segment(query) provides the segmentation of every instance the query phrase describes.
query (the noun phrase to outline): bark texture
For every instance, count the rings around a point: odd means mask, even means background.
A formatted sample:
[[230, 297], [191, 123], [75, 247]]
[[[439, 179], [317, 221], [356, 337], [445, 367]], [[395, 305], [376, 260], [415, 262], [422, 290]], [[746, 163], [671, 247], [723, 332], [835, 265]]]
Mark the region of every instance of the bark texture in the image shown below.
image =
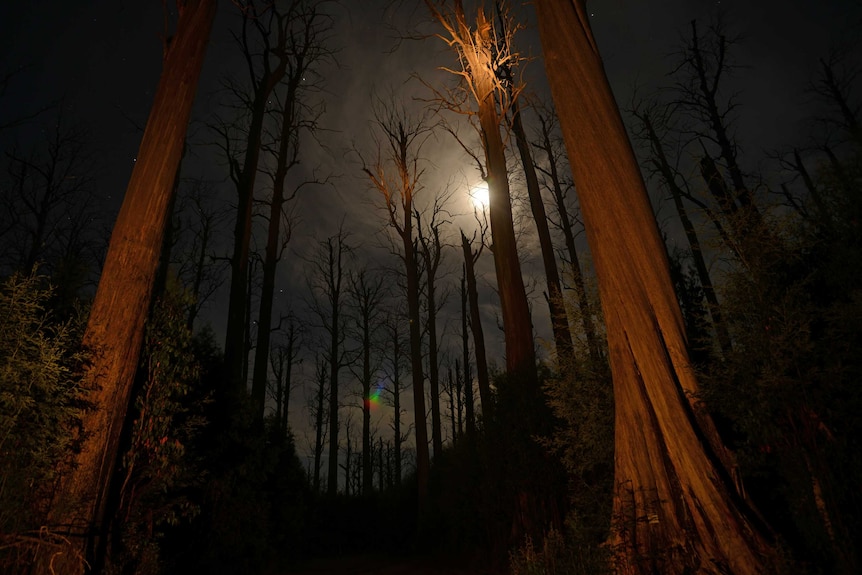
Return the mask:
[[216, 10], [216, 0], [190, 0], [181, 6], [176, 33], [165, 55], [164, 67], [123, 204], [113, 231], [100, 281], [84, 336], [84, 345], [93, 351], [92, 363], [88, 368], [87, 379], [92, 391], [88, 398], [92, 408], [83, 415], [82, 428], [85, 435], [81, 450], [75, 457], [75, 468], [63, 480], [54, 498], [48, 528], [68, 537], [71, 545], [62, 551], [47, 549], [38, 557], [32, 572], [38, 574], [76, 574], [85, 572], [84, 557], [92, 564], [105, 519], [107, 494], [116, 464], [120, 436], [127, 410], [158, 265], [163, 235], [194, 97]]
[[540, 0], [536, 5], [546, 67], [579, 194], [587, 237], [594, 259], [606, 324], [616, 406], [615, 431], [615, 492], [612, 543], [616, 572], [627, 574], [656, 573], [722, 573], [753, 574], [766, 572], [771, 548], [750, 522], [741, 499], [734, 491], [727, 464], [728, 458], [707, 415], [696, 404], [697, 382], [688, 359], [683, 322], [670, 279], [667, 257], [642, 179], [602, 65], [583, 0]]

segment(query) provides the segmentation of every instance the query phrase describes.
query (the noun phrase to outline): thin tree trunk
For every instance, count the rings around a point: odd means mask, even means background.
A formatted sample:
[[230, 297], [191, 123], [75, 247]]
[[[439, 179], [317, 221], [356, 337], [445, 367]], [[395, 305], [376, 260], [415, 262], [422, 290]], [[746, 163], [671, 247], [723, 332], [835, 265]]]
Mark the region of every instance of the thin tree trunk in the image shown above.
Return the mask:
[[420, 516], [427, 510], [428, 484], [430, 472], [430, 459], [427, 430], [424, 381], [421, 348], [419, 297], [419, 281], [415, 250], [415, 246], [411, 240], [412, 236], [411, 216], [405, 211], [408, 215], [405, 219], [403, 241], [404, 257], [407, 279], [407, 293], [411, 366], [413, 389], [418, 497]]
[[[461, 233], [462, 246], [465, 262], [464, 272], [466, 277], [467, 290], [470, 310], [470, 325], [473, 336], [477, 373], [477, 380], [483, 416], [487, 420], [492, 409], [492, 403], [489, 378], [484, 340], [484, 336], [479, 308], [478, 295], [474, 266], [475, 261], [473, 252], [469, 241], [463, 233]], [[464, 367], [466, 374], [470, 362], [465, 359]], [[468, 411], [468, 422], [472, 421]], [[468, 398], [468, 407], [472, 402]]]
[[395, 184], [388, 179], [383, 159], [379, 157], [373, 171], [366, 166], [364, 170], [384, 200], [389, 224], [396, 232], [401, 240], [402, 255], [406, 278], [411, 366], [413, 389], [416, 455], [417, 491], [417, 501], [420, 518], [427, 512], [430, 459], [427, 431], [420, 325], [419, 274], [417, 260], [417, 248], [413, 227], [414, 194], [417, 190], [421, 171], [417, 170], [418, 156], [421, 146], [416, 139], [430, 131], [422, 119], [414, 121], [391, 109], [387, 113], [378, 115], [377, 124], [385, 136], [385, 144], [390, 153], [386, 161], [395, 167]]
[[290, 76], [281, 114], [281, 126], [270, 208], [267, 241], [263, 266], [263, 281], [259, 309], [256, 347], [252, 380], [252, 398], [257, 418], [262, 421], [265, 407], [272, 320], [273, 302], [277, 267], [285, 247], [282, 237], [281, 225], [285, 200], [285, 185], [288, 172], [298, 161], [298, 150], [294, 147], [291, 151], [291, 145], [297, 141], [292, 132], [297, 131], [295, 109], [297, 105], [297, 91], [302, 78], [300, 70]]
[[287, 357], [287, 363], [284, 374], [282, 394], [283, 394], [281, 418], [278, 421], [278, 428], [280, 431], [280, 438], [284, 439], [287, 438], [289, 429], [289, 411], [292, 386], [292, 370], [295, 350], [294, 349], [295, 343], [292, 332], [289, 338]]
[[449, 421], [452, 426], [452, 445], [456, 445], [458, 442], [458, 404], [459, 398], [458, 396], [461, 389], [460, 384], [456, 384], [454, 379], [452, 379], [452, 367], [450, 364], [448, 373], [449, 389]]
[[698, 236], [693, 223], [688, 216], [682, 200], [684, 194], [676, 180], [675, 174], [665, 154], [664, 149], [653, 124], [649, 113], [636, 113], [637, 117], [643, 124], [653, 152], [653, 163], [671, 192], [675, 206], [689, 244], [696, 271], [708, 305], [710, 314], [720, 347], [725, 357], [732, 351], [732, 345], [729, 333], [722, 317], [721, 310], [711, 279]]
[[368, 348], [364, 346], [363, 353], [363, 410], [362, 433], [363, 448], [362, 457], [363, 494], [367, 495], [371, 492], [373, 484], [373, 473], [371, 455], [372, 444], [371, 443], [371, 433], [370, 424], [371, 420], [370, 407], [370, 401], [371, 385], [370, 360]]
[[420, 216], [417, 210], [416, 215], [418, 238], [421, 247], [423, 259], [425, 263], [427, 311], [428, 315], [427, 322], [428, 335], [429, 379], [431, 409], [432, 445], [434, 456], [438, 457], [442, 452], [442, 429], [440, 403], [439, 365], [438, 354], [437, 329], [436, 325], [437, 309], [435, 283], [437, 271], [439, 267], [442, 252], [439, 234], [439, 225], [436, 221], [436, 213], [432, 215], [430, 226], [432, 238], [426, 239], [423, 233]]
[[[234, 232], [234, 247], [231, 259], [231, 280], [229, 296], [224, 358], [233, 393], [246, 393], [248, 350], [243, 338], [247, 328], [249, 316], [246, 306], [248, 297], [249, 257], [255, 184], [267, 106], [273, 91], [285, 75], [288, 58], [281, 57], [274, 69], [270, 65], [270, 57], [284, 50], [283, 44], [272, 48], [267, 37], [263, 38], [266, 49], [262, 53], [262, 71], [259, 78], [254, 77], [255, 73], [252, 63], [253, 55], [248, 43], [248, 23], [254, 19], [263, 17], [251, 4], [243, 13], [243, 27], [242, 34], [243, 50], [254, 84], [249, 129], [242, 168], [231, 157], [232, 169], [236, 174], [237, 202], [237, 215]], [[283, 42], [286, 37], [282, 35], [278, 39]]]
[[204, 268], [206, 261], [206, 252], [212, 232], [210, 225], [209, 219], [206, 219], [201, 232], [201, 240], [200, 252], [196, 260], [195, 273], [192, 285], [191, 291], [194, 302], [190, 307], [186, 325], [187, 329], [191, 332], [193, 331], [195, 320], [200, 309], [200, 293], [204, 275]]
[[579, 257], [574, 238], [573, 230], [565, 200], [565, 196], [559, 174], [556, 159], [550, 137], [550, 132], [545, 118], [539, 115], [543, 140], [540, 147], [545, 151], [548, 163], [548, 174], [551, 179], [551, 189], [555, 202], [566, 247], [569, 257], [571, 268], [573, 286], [577, 299], [589, 353], [594, 365], [599, 365], [602, 359], [591, 306], [587, 294], [586, 286], [581, 269]]
[[[243, 335], [243, 351], [240, 368], [240, 380], [242, 383], [241, 388], [244, 394], [247, 390], [248, 376], [248, 357], [252, 348], [251, 331], [250, 323], [247, 320], [241, 327]], [[253, 292], [252, 287], [255, 275], [254, 264], [257, 259], [251, 261], [246, 279], [245, 302], [245, 318], [251, 317]]]
[[48, 521], [48, 529], [69, 538], [69, 547], [59, 552], [43, 546], [31, 572], [41, 575], [52, 573], [67, 575], [84, 573], [84, 559], [91, 562], [105, 523], [107, 495], [116, 464], [120, 435], [126, 415], [144, 332], [145, 317], [149, 307], [168, 210], [196, 89], [216, 10], [215, 0], [189, 0], [181, 6], [176, 33], [166, 53], [163, 70], [126, 194], [113, 231], [100, 281], [83, 339], [84, 347], [94, 351], [86, 376], [90, 391], [87, 399], [91, 407], [82, 416], [83, 441], [71, 472], [62, 479], [53, 499]]
[[330, 366], [329, 423], [329, 454], [327, 484], [327, 494], [334, 497], [337, 492], [338, 460], [339, 402], [339, 372], [341, 367], [340, 354], [340, 299], [342, 276], [343, 234], [339, 231], [335, 252], [333, 248], [333, 237], [328, 240], [328, 252], [330, 275], [328, 279], [330, 283], [331, 318], [330, 329], [330, 348], [329, 352]]
[[313, 484], [315, 493], [320, 493], [320, 486], [321, 464], [323, 450], [324, 410], [325, 396], [326, 364], [324, 359], [317, 357], [316, 362], [317, 389], [316, 400], [315, 425], [314, 475]]
[[562, 292], [558, 269], [550, 234], [544, 203], [542, 198], [535, 166], [521, 118], [520, 106], [516, 99], [512, 105], [512, 127], [525, 175], [532, 214], [536, 227], [543, 261], [548, 294], [547, 299], [557, 354], [563, 365], [572, 365], [574, 360], [572, 338]]
[[546, 0], [536, 3], [546, 68], [573, 170], [598, 281], [607, 330], [616, 407], [614, 520], [612, 542], [617, 573], [693, 573], [765, 574], [773, 552], [753, 524], [730, 479], [727, 455], [706, 412], [696, 403], [698, 385], [686, 352], [686, 341], [680, 309], [670, 279], [666, 253], [636, 161], [603, 68], [590, 28], [584, 0]]
[[401, 406], [400, 397], [401, 387], [400, 376], [401, 358], [401, 337], [396, 323], [392, 325], [392, 346], [393, 360], [392, 383], [392, 396], [393, 418], [392, 426], [393, 430], [394, 467], [395, 485], [400, 487], [402, 467], [402, 459]]

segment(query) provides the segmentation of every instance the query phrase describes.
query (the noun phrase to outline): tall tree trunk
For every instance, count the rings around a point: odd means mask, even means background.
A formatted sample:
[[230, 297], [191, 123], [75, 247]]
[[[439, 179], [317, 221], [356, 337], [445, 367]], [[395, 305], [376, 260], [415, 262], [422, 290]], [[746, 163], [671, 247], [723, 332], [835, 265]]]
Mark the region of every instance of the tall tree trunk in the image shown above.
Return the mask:
[[371, 410], [371, 360], [370, 351], [371, 345], [370, 330], [367, 322], [363, 327], [362, 343], [363, 347], [363, 365], [362, 369], [363, 401], [362, 442], [362, 459], [363, 495], [369, 495], [373, 487], [373, 473], [371, 455], [372, 444], [371, 439]]
[[[286, 35], [279, 34], [279, 44], [274, 47], [270, 45], [269, 30], [255, 27], [263, 35], [261, 39], [265, 47], [262, 51], [260, 76], [258, 76], [253, 63], [255, 56], [253, 47], [249, 44], [248, 31], [249, 23], [265, 17], [251, 2], [243, 7], [243, 25], [241, 40], [244, 58], [248, 64], [253, 84], [250, 109], [251, 117], [242, 168], [234, 158], [229, 158], [237, 190], [237, 214], [234, 232], [234, 247], [231, 259], [231, 279], [229, 296], [224, 358], [233, 393], [245, 393], [248, 358], [248, 349], [244, 340], [249, 318], [246, 305], [248, 298], [249, 256], [255, 183], [256, 179], [267, 106], [273, 91], [285, 75], [287, 60], [283, 55]], [[270, 56], [282, 54], [274, 68], [270, 64]]]
[[[466, 429], [468, 437], [473, 437], [475, 433], [474, 398], [472, 379], [470, 371], [469, 337], [468, 330], [468, 302], [467, 275], [467, 265], [466, 261], [462, 268], [461, 289], [461, 320], [462, 342], [463, 380], [464, 405], [466, 420]], [[468, 247], [469, 254], [465, 251], [465, 259], [468, 255], [472, 263], [472, 251]], [[456, 358], [456, 370], [461, 378], [461, 372]], [[461, 413], [459, 404], [459, 431], [461, 426]], [[465, 238], [462, 233], [462, 246]]]
[[461, 387], [460, 383], [456, 384], [452, 376], [452, 367], [450, 364], [448, 371], [448, 383], [447, 390], [449, 397], [449, 423], [452, 427], [452, 445], [456, 445], [460, 438], [458, 432], [458, 406]]
[[[489, 193], [489, 217], [492, 236], [494, 261], [500, 298], [501, 311], [505, 333], [506, 359], [507, 372], [525, 376], [529, 379], [535, 379], [535, 354], [530, 313], [518, 257], [504, 148], [500, 134], [500, 121], [493, 98], [489, 97], [481, 101], [479, 107], [479, 117], [484, 145]], [[483, 79], [479, 89], [481, 94], [490, 94], [492, 90], [490, 79]]]
[[[337, 237], [328, 239], [328, 258], [330, 273], [328, 280], [330, 282], [329, 293], [331, 303], [330, 344], [329, 354], [330, 366], [329, 421], [329, 452], [327, 484], [327, 492], [329, 496], [335, 496], [337, 492], [338, 460], [339, 404], [339, 373], [341, 366], [340, 346], [341, 342], [340, 308], [341, 302], [341, 291], [343, 268], [342, 260], [344, 249], [344, 236], [340, 230]], [[333, 246], [334, 240], [337, 245]]]
[[378, 448], [377, 452], [378, 456], [378, 480], [379, 492], [383, 493], [385, 489], [384, 482], [384, 445], [382, 437], [378, 437]]
[[321, 462], [323, 453], [324, 413], [324, 407], [326, 392], [326, 361], [318, 356], [316, 359], [316, 370], [317, 388], [316, 392], [315, 431], [314, 470], [313, 486], [315, 494], [320, 493]]
[[[241, 326], [243, 335], [243, 350], [240, 368], [240, 379], [243, 392], [247, 391], [248, 375], [248, 370], [249, 366], [248, 359], [249, 354], [252, 349], [252, 335], [250, 322], [247, 321]], [[245, 310], [244, 314], [246, 318], [250, 318], [251, 314], [253, 294], [254, 293], [252, 288], [255, 277], [255, 263], [259, 261], [259, 257], [249, 261], [250, 262], [248, 273], [246, 277], [245, 302]]]
[[292, 370], [295, 357], [298, 353], [295, 330], [295, 326], [292, 323], [288, 336], [288, 341], [286, 353], [286, 365], [283, 379], [282, 392], [282, 414], [279, 420], [280, 438], [287, 438], [289, 429], [289, 411], [292, 388]]
[[696, 402], [698, 386], [688, 357], [681, 313], [670, 279], [667, 257], [645, 188], [600, 59], [583, 0], [544, 0], [536, 4], [547, 73], [573, 170], [598, 281], [607, 330], [616, 406], [614, 523], [612, 545], [617, 573], [716, 573], [754, 574], [766, 572], [773, 552], [748, 515], [731, 482], [727, 455], [706, 412]]
[[[394, 109], [378, 113], [377, 124], [384, 135], [384, 144], [389, 151], [386, 160], [379, 156], [373, 170], [366, 166], [364, 170], [384, 201], [389, 224], [396, 232], [401, 240], [401, 257], [405, 267], [412, 380], [413, 386], [417, 484], [417, 501], [420, 518], [427, 511], [430, 462], [426, 420], [425, 393], [421, 348], [419, 274], [417, 259], [418, 248], [414, 237], [413, 222], [414, 198], [421, 174], [417, 167], [421, 143], [416, 140], [430, 131], [422, 119], [415, 121]], [[385, 163], [395, 167], [394, 182], [388, 179]]]
[[[490, 385], [484, 341], [484, 337], [479, 306], [478, 295], [474, 266], [478, 253], [474, 255], [470, 242], [462, 232], [461, 234], [462, 246], [465, 262], [464, 272], [466, 276], [467, 292], [469, 300], [470, 314], [470, 325], [473, 336], [477, 373], [477, 380], [483, 416], [487, 421], [493, 408], [490, 389]], [[464, 366], [466, 375], [469, 368], [469, 362], [465, 359]], [[472, 421], [470, 416], [468, 411], [468, 421]], [[472, 403], [468, 398], [468, 406]]]
[[184, 139], [216, 9], [215, 0], [188, 0], [180, 9], [176, 33], [165, 55], [164, 67], [127, 191], [113, 231], [100, 281], [83, 339], [85, 347], [94, 351], [87, 373], [90, 408], [82, 416], [83, 441], [72, 469], [62, 480], [54, 496], [47, 527], [70, 540], [69, 547], [61, 551], [46, 547], [40, 552], [32, 571], [40, 575], [54, 573], [69, 575], [84, 572], [84, 559], [92, 563], [105, 524], [107, 495], [116, 464], [120, 436], [127, 410], [144, 332], [145, 317], [148, 311], [175, 177], [182, 153]]
[[[273, 376], [275, 380], [276, 387], [275, 392], [276, 407], [275, 408], [275, 423], [274, 427], [277, 432], [281, 432], [281, 423], [283, 415], [284, 372], [284, 357], [277, 359], [278, 365], [273, 367]], [[272, 352], [270, 355], [271, 364], [273, 359]]]
[[539, 115], [542, 134], [542, 143], [538, 146], [546, 152], [552, 194], [554, 199], [570, 263], [573, 286], [581, 313], [581, 317], [590, 357], [594, 365], [599, 365], [602, 359], [591, 306], [587, 294], [586, 286], [581, 269], [577, 248], [575, 243], [573, 229], [565, 200], [565, 196], [557, 165], [557, 161], [550, 137], [550, 130], [547, 120]]
[[416, 258], [416, 247], [410, 239], [412, 235], [411, 218], [409, 214], [405, 219], [403, 241], [404, 257], [407, 279], [407, 293], [411, 366], [413, 389], [418, 497], [420, 516], [427, 510], [428, 484], [430, 472], [430, 459], [426, 419], [425, 394], [421, 347], [419, 296], [419, 276]]
[[372, 348], [376, 338], [384, 293], [382, 277], [369, 278], [369, 274], [364, 269], [349, 278], [349, 292], [356, 325], [359, 331], [357, 337], [361, 346], [361, 373], [351, 367], [354, 376], [358, 378], [362, 387], [362, 445], [361, 458], [362, 494], [370, 495], [373, 490], [373, 440], [371, 432], [371, 416], [373, 379], [378, 366], [372, 364]]
[[536, 383], [535, 351], [529, 307], [518, 258], [504, 145], [500, 131], [505, 112], [500, 110], [497, 99], [505, 97], [506, 91], [497, 78], [500, 46], [512, 39], [497, 37], [483, 7], [478, 8], [474, 28], [468, 23], [461, 0], [455, 0], [450, 14], [441, 12], [432, 0], [426, 0], [426, 4], [433, 15], [452, 38], [446, 41], [456, 49], [463, 64], [463, 74], [458, 73], [470, 86], [469, 92], [475, 97], [481, 138], [485, 159], [486, 178], [489, 191], [489, 216], [493, 245], [493, 252], [505, 337], [507, 373], [523, 376], [529, 382]]
[[437, 330], [437, 307], [435, 282], [441, 259], [442, 249], [439, 233], [439, 223], [436, 218], [439, 211], [437, 203], [429, 227], [431, 238], [426, 238], [423, 232], [420, 215], [417, 210], [416, 215], [418, 238], [425, 267], [426, 283], [427, 315], [429, 372], [429, 386], [431, 405], [432, 444], [434, 456], [439, 457], [442, 452], [442, 428], [440, 404], [439, 364], [438, 353]]
[[515, 100], [512, 105], [512, 127], [525, 175], [531, 210], [536, 227], [543, 261], [548, 294], [547, 300], [551, 317], [552, 330], [558, 357], [563, 365], [572, 365], [574, 360], [572, 338], [562, 292], [558, 269], [549, 229], [544, 203], [542, 198], [535, 166], [521, 118], [519, 103]]
[[263, 265], [263, 281], [259, 309], [256, 347], [252, 380], [252, 400], [255, 407], [255, 415], [261, 422], [264, 416], [270, 345], [276, 270], [285, 248], [286, 241], [282, 240], [282, 222], [286, 179], [288, 172], [298, 161], [298, 152], [294, 133], [297, 129], [296, 121], [297, 94], [304, 70], [300, 64], [289, 78], [281, 116], [280, 136], [276, 158], [276, 167], [270, 204], [268, 232]]
[[195, 320], [200, 309], [201, 289], [203, 282], [206, 259], [206, 253], [212, 233], [212, 231], [209, 219], [205, 219], [203, 223], [203, 229], [201, 230], [200, 251], [197, 255], [195, 263], [195, 271], [191, 289], [191, 294], [194, 299], [193, 303], [189, 309], [186, 326], [189, 331], [193, 332]]
[[726, 356], [732, 351], [732, 343], [726, 326], [722, 318], [721, 309], [711, 279], [698, 236], [693, 223], [689, 218], [682, 200], [684, 194], [676, 179], [676, 175], [667, 158], [662, 144], [649, 113], [636, 111], [635, 114], [642, 123], [651, 146], [654, 165], [671, 192], [675, 206], [689, 244], [696, 271], [708, 305], [713, 324], [722, 353]]

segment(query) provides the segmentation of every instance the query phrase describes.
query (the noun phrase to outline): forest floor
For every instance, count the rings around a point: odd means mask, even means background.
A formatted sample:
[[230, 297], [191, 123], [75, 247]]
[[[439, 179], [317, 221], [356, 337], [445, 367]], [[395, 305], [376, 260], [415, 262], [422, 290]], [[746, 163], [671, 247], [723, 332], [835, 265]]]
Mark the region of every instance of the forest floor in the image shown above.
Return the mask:
[[493, 575], [491, 571], [472, 569], [458, 566], [432, 558], [412, 557], [394, 557], [367, 555], [313, 560], [301, 565], [297, 571], [291, 571], [289, 575]]

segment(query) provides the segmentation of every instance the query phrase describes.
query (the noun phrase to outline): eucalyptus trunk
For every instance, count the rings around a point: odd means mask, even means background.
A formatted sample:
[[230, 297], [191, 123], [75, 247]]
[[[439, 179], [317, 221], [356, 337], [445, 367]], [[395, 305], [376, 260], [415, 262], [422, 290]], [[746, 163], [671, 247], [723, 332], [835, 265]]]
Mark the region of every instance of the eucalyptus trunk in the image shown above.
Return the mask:
[[216, 0], [190, 0], [181, 6], [175, 36], [165, 52], [164, 66], [126, 194], [112, 234], [104, 266], [83, 339], [84, 347], [93, 351], [92, 360], [87, 366], [86, 380], [90, 390], [87, 398], [90, 408], [83, 412], [81, 425], [83, 440], [71, 471], [61, 481], [52, 501], [47, 528], [70, 541], [62, 551], [44, 546], [37, 558], [31, 573], [72, 575], [85, 572], [84, 560], [97, 564], [106, 522], [108, 492], [116, 466], [120, 437], [127, 411], [157, 270], [164, 232], [174, 191], [174, 182], [182, 154], [186, 130], [216, 10]]
[[730, 456], [719, 440], [708, 415], [697, 402], [698, 383], [689, 360], [681, 312], [671, 283], [666, 253], [638, 167], [588, 23], [589, 18], [584, 0], [540, 0], [536, 5], [546, 68], [570, 159], [595, 267], [606, 324], [615, 400], [615, 489], [611, 547], [617, 574], [669, 573], [759, 574], [767, 572], [773, 552], [731, 481]]

